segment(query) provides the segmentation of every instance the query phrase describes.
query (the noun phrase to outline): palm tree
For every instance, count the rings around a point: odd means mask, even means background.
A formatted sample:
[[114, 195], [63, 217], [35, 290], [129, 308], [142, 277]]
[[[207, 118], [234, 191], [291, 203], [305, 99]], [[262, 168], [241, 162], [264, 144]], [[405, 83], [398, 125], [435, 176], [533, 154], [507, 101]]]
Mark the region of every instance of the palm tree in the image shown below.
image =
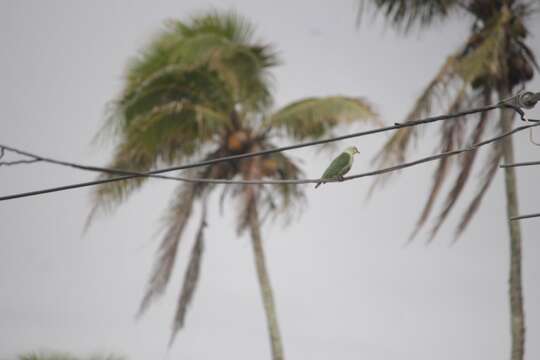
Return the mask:
[[[164, 166], [274, 148], [272, 139], [279, 138], [298, 141], [329, 136], [338, 128], [358, 122], [375, 120], [376, 116], [368, 103], [360, 98], [337, 96], [303, 99], [273, 112], [270, 69], [280, 62], [271, 46], [253, 42], [253, 25], [234, 13], [209, 12], [183, 21], [172, 21], [129, 65], [123, 90], [113, 105], [112, 115], [101, 133], [117, 141], [110, 167], [141, 172]], [[218, 185], [201, 182], [179, 184], [166, 215], [166, 228], [139, 312], [144, 312], [154, 299], [165, 291], [175, 264], [179, 243], [188, 220], [192, 217], [195, 203], [200, 203], [203, 210], [178, 301], [171, 338], [184, 326], [186, 311], [192, 300], [199, 276], [203, 252], [208, 196]], [[222, 187], [220, 202], [236, 199], [238, 204], [238, 233], [249, 230], [270, 338], [273, 359], [283, 359], [283, 351], [274, 301], [262, 245], [261, 224], [268, 215], [288, 219], [304, 201], [304, 192], [298, 185], [236, 185]], [[270, 155], [223, 163], [189, 171], [193, 177], [219, 179], [297, 179], [303, 175], [299, 165], [284, 153], [274, 153]], [[144, 178], [111, 183], [97, 189], [94, 194], [94, 208], [89, 218], [99, 209], [109, 209], [122, 202], [145, 182]]]
[[[362, 0], [361, 13], [366, 5], [381, 13], [396, 27], [407, 30], [416, 25], [427, 26], [453, 15], [466, 15], [472, 20], [471, 33], [462, 46], [447, 58], [438, 72], [419, 97], [407, 117], [408, 121], [432, 114], [437, 111], [454, 112], [485, 105], [507, 98], [517, 86], [521, 86], [532, 78], [538, 66], [533, 53], [526, 43], [528, 33], [525, 22], [535, 11], [532, 1], [512, 0], [384, 0], [366, 1]], [[449, 158], [442, 159], [435, 170], [433, 183], [427, 200], [410, 239], [424, 226], [450, 172], [451, 165], [457, 165], [458, 173], [445, 199], [431, 232], [430, 240], [432, 240], [460, 197], [467, 182], [478, 157], [476, 152], [469, 152], [459, 159]], [[487, 133], [502, 133], [511, 130], [514, 113], [508, 109], [502, 110], [497, 121], [488, 121], [491, 114], [483, 113], [473, 120], [448, 121], [440, 125], [439, 151], [448, 151], [462, 146], [464, 142], [476, 143]], [[510, 236], [510, 290], [512, 341], [512, 360], [523, 359], [525, 330], [521, 284], [521, 235], [519, 222], [508, 221]], [[463, 215], [456, 231], [456, 238], [463, 232], [477, 211], [493, 179], [500, 162], [510, 163], [514, 161], [513, 140], [509, 137], [499, 145], [492, 146], [481, 166], [479, 186]], [[374, 160], [381, 166], [403, 162], [411, 146], [420, 136], [420, 128], [411, 127], [398, 130], [386, 143]], [[506, 197], [508, 218], [518, 215], [518, 206], [515, 171], [510, 168], [505, 170]]]

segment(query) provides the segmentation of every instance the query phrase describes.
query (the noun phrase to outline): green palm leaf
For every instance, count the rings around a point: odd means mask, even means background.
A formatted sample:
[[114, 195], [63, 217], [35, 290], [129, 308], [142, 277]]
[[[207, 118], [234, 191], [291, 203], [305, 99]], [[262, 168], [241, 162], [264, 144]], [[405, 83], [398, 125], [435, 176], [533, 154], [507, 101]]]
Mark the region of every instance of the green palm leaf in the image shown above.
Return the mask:
[[294, 102], [275, 112], [268, 119], [266, 124], [274, 128], [284, 130], [287, 135], [297, 140], [312, 139], [318, 139], [324, 136], [330, 136], [335, 128], [341, 125], [349, 125], [355, 122], [371, 122], [376, 124], [380, 124], [377, 115], [370, 104], [365, 99], [340, 96], [331, 96], [322, 98], [310, 98]]

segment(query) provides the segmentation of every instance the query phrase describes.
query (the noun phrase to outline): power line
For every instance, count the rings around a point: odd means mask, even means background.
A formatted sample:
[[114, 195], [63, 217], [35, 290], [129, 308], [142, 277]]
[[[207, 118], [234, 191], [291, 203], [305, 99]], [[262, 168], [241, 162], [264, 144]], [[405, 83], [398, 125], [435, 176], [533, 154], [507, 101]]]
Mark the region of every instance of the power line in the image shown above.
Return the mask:
[[[357, 174], [345, 177], [341, 180], [333, 179], [326, 180], [323, 182], [333, 182], [348, 181], [364, 177], [377, 175], [398, 170], [445, 157], [457, 155], [466, 152], [473, 151], [481, 147], [500, 140], [516, 133], [533, 127], [540, 126], [540, 122], [535, 119], [533, 124], [521, 126], [493, 138], [471, 145], [468, 147], [438, 154], [426, 157], [413, 161], [374, 171]], [[158, 175], [154, 175], [151, 177], [188, 182], [197, 183], [201, 182], [217, 184], [252, 184], [256, 185], [267, 184], [303, 184], [318, 183], [322, 179], [301, 179], [267, 180], [240, 180], [218, 179], [177, 177]], [[92, 185], [96, 182], [82, 183], [22, 193], [0, 197], [0, 201], [65, 190]], [[42, 157], [38, 157], [43, 161], [61, 165], [73, 167], [85, 170], [94, 171], [121, 172], [135, 175], [128, 176], [136, 177], [145, 175], [122, 170], [111, 169], [75, 164], [63, 161]], [[2, 145], [1, 146], [8, 150], [15, 151], [20, 154], [32, 157], [36, 155], [20, 150]]]
[[[130, 179], [138, 177], [153, 177], [165, 179], [184, 181], [188, 181], [188, 178], [173, 177], [160, 175], [159, 174], [172, 171], [210, 165], [227, 161], [232, 161], [305, 147], [328, 143], [355, 137], [359, 137], [382, 132], [393, 130], [444, 120], [456, 119], [468, 115], [480, 112], [483, 112], [505, 107], [510, 108], [519, 113], [522, 120], [529, 122], [540, 122], [540, 120], [531, 120], [526, 118], [524, 113], [521, 109], [522, 107], [529, 108], [533, 107], [538, 101], [539, 93], [521, 92], [495, 104], [451, 114], [430, 117], [420, 120], [403, 123], [396, 123], [392, 126], [360, 132], [350, 134], [332, 138], [308, 142], [282, 147], [206, 160], [190, 164], [161, 169], [145, 172], [138, 172], [77, 164], [43, 157], [16, 149], [5, 146], [4, 148], [32, 158], [36, 161], [43, 161], [76, 168], [84, 170], [104, 172], [115, 174], [123, 174], [123, 176], [75, 184], [0, 197], [0, 201], [41, 194], [89, 186]], [[370, 175], [376, 175], [378, 172], [371, 172]], [[424, 159], [422, 162], [429, 161]]]
[[540, 161], [532, 161], [530, 162], [525, 162], [508, 164], [504, 164], [500, 165], [501, 168], [505, 168], [520, 167], [529, 166], [540, 165]]
[[515, 221], [524, 219], [531, 218], [540, 217], [540, 213], [535, 213], [537, 214], [531, 214], [518, 216], [510, 218], [511, 221]]
[[[504, 164], [500, 165], [500, 168], [507, 168], [520, 167], [529, 166], [540, 165], [540, 161], [532, 161], [530, 162], [524, 162], [518, 163]], [[532, 214], [522, 215], [509, 218], [511, 219], [509, 220], [514, 221], [531, 218], [540, 217], [540, 213], [536, 213], [538, 214]]]
[[[31, 158], [33, 159], [28, 160], [24, 160], [6, 161], [0, 161], [0, 166], [7, 166], [23, 164], [28, 164], [37, 162], [41, 160], [36, 157]], [[10, 150], [9, 148], [0, 146], [0, 159], [2, 159], [3, 158], [5, 154], [5, 150]]]
[[8, 161], [0, 162], [0, 166], [11, 166], [23, 164], [28, 164], [35, 163], [41, 161], [40, 159], [31, 159], [29, 160], [22, 160]]
[[401, 164], [387, 168], [365, 173], [363, 174], [354, 175], [344, 178], [347, 179], [354, 179], [362, 177], [376, 175], [401, 169], [402, 168], [409, 167], [420, 164], [426, 162], [433, 161], [445, 157], [457, 155], [466, 152], [473, 151], [481, 147], [497, 141], [501, 140], [506, 137], [510, 136], [516, 133], [533, 127], [540, 126], [540, 122], [535, 122], [534, 124], [521, 126], [500, 135], [478, 143], [472, 145], [466, 148], [459, 149], [438, 154], [419, 159], [411, 162]]
[[463, 116], [479, 112], [489, 111], [497, 108], [509, 106], [514, 108], [511, 103], [519, 94], [496, 104], [452, 114], [437, 116], [402, 124], [397, 123], [393, 126], [354, 133], [338, 137], [314, 141], [278, 148], [217, 158], [190, 164], [161, 169], [145, 172], [135, 172], [117, 169], [110, 169], [66, 162], [40, 157], [36, 155], [13, 148], [8, 148], [20, 154], [36, 158], [49, 160], [49, 162], [81, 169], [84, 170], [122, 174], [126, 175], [112, 178], [96, 180], [87, 182], [28, 192], [0, 197], [0, 201], [66, 190], [83, 187], [103, 184], [111, 182], [130, 179], [138, 177], [149, 177], [170, 178], [155, 175], [166, 172], [204, 166], [227, 161], [231, 161], [258, 156], [310, 146], [318, 145], [350, 138], [363, 136], [432, 122], [449, 119], [454, 119]]
[[[87, 165], [55, 159], [34, 154], [27, 151], [1, 144], [0, 145], [0, 149], [8, 151], [32, 158], [31, 160], [20, 160], [16, 163], [28, 163], [40, 161], [63, 166], [70, 167], [82, 170], [115, 174], [119, 174], [140, 177], [148, 177], [173, 180], [182, 180], [179, 178], [174, 177], [133, 171]], [[0, 162], [0, 165], [6, 164]], [[15, 162], [12, 162], [13, 165]]]

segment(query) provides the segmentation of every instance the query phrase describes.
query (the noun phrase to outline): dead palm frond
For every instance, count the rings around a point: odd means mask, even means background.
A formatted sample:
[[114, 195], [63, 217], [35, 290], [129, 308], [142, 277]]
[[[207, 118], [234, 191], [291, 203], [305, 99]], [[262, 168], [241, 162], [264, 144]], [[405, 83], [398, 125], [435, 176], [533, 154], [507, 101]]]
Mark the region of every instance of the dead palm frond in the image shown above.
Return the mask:
[[179, 298], [176, 313], [174, 319], [171, 337], [169, 344], [171, 345], [177, 333], [184, 325], [186, 312], [188, 307], [192, 302], [194, 293], [197, 286], [200, 272], [201, 263], [204, 247], [204, 230], [207, 225], [207, 200], [204, 198], [200, 223], [185, 274], [183, 284]]
[[197, 184], [183, 184], [179, 187], [171, 205], [166, 221], [168, 227], [159, 247], [158, 256], [155, 262], [147, 289], [140, 306], [139, 315], [145, 311], [155, 297], [161, 295], [164, 291], [169, 280], [174, 266], [180, 240], [189, 219], [191, 215], [197, 189]]
[[[481, 17], [481, 22], [474, 22], [471, 34], [463, 46], [446, 60], [438, 73], [420, 95], [405, 121], [410, 121], [431, 115], [436, 112], [449, 113], [457, 112], [471, 107], [488, 105], [506, 80], [510, 86], [532, 79], [532, 69], [538, 67], [533, 53], [524, 42], [527, 32], [524, 26], [524, 19], [527, 15], [520, 6], [520, 1], [513, 2], [511, 11], [505, 11], [499, 2], [468, 1], [464, 2], [448, 1], [433, 2], [421, 1], [407, 2], [396, 0], [373, 1], [374, 8], [387, 16], [394, 25], [409, 27], [415, 23], [426, 25], [439, 16], [447, 16], [450, 11], [463, 11], [477, 17]], [[440, 141], [436, 151], [449, 151], [462, 145], [465, 133], [470, 141], [481, 138], [483, 134], [498, 128], [489, 124], [493, 121], [490, 114], [484, 114], [480, 120], [461, 119], [440, 125]], [[411, 127], [398, 130], [384, 145], [373, 161], [380, 167], [385, 167], [403, 163], [421, 133], [420, 127]], [[458, 173], [445, 197], [442, 208], [437, 216], [431, 231], [430, 240], [434, 237], [463, 193], [463, 191], [478, 158], [475, 151], [461, 157], [461, 161], [456, 163]], [[452, 160], [443, 158], [435, 170], [432, 185], [426, 202], [410, 238], [411, 240], [426, 223], [441, 192], [443, 184], [450, 175]], [[473, 216], [486, 188], [467, 210], [467, 216]], [[371, 191], [386, 181], [390, 176], [381, 176], [373, 183]], [[470, 221], [464, 218], [459, 225], [456, 234], [461, 234]], [[490, 154], [489, 159], [501, 159]], [[484, 185], [491, 182], [483, 181]], [[492, 151], [497, 151], [494, 145]]]
[[[428, 25], [438, 19], [446, 17], [455, 11], [472, 18], [471, 33], [459, 51], [455, 52], [450, 70], [453, 80], [458, 82], [465, 89], [463, 100], [458, 102], [454, 92], [446, 90], [442, 92], [443, 98], [455, 104], [474, 103], [479, 94], [483, 104], [489, 103], [491, 98], [507, 99], [515, 87], [521, 87], [533, 78], [538, 66], [534, 53], [526, 44], [529, 32], [524, 22], [538, 11], [538, 1], [514, 0], [441, 0], [437, 1], [419, 0], [410, 1], [400, 0], [374, 0], [369, 2], [375, 10], [384, 14], [392, 25], [409, 29], [413, 24]], [[481, 161], [476, 151], [468, 152], [457, 163], [457, 174], [446, 195], [445, 200], [432, 228], [430, 241], [433, 239], [461, 196], [476, 163], [482, 162], [479, 186], [462, 216], [455, 233], [456, 239], [466, 228], [478, 210], [482, 200], [491, 185], [500, 161], [514, 162], [513, 142], [511, 137], [490, 147], [487, 155]], [[511, 305], [512, 360], [524, 360], [525, 322], [521, 274], [522, 242], [519, 221], [509, 221], [510, 253], [509, 301]], [[449, 132], [447, 124], [440, 125], [441, 140], [440, 149], [451, 148], [455, 142], [454, 135], [468, 134], [470, 140], [479, 139], [487, 132], [508, 132], [512, 127], [513, 113], [507, 109], [501, 109], [498, 119], [484, 114], [479, 121], [468, 121], [461, 130]], [[440, 196], [442, 184], [450, 174], [449, 163], [445, 158], [436, 169], [431, 191], [412, 236], [425, 224], [436, 200]], [[378, 160], [403, 162], [412, 135], [401, 130], [383, 147]], [[509, 219], [518, 215], [517, 182], [513, 168], [504, 171], [506, 206]], [[438, 77], [428, 87], [428, 91], [436, 84], [444, 84]], [[367, 5], [367, 0], [361, 3]]]

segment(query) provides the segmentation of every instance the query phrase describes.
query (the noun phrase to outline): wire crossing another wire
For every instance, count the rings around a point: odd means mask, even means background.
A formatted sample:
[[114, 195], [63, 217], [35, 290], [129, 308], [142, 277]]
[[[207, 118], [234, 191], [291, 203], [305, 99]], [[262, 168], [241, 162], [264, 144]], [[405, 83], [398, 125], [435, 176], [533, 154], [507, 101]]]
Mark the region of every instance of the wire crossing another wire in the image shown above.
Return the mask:
[[[0, 162], [0, 165], [12, 165], [33, 163], [41, 161], [83, 170], [122, 175], [117, 177], [74, 184], [10, 195], [0, 197], [1, 201], [66, 190], [141, 177], [146, 177], [189, 182], [204, 182], [222, 184], [302, 184], [317, 183], [322, 179], [284, 180], [260, 180], [200, 179], [161, 175], [162, 173], [216, 164], [221, 162], [238, 160], [311, 146], [317, 145], [399, 129], [444, 120], [458, 119], [467, 115], [503, 108], [511, 108], [519, 114], [522, 120], [528, 123], [496, 138], [490, 139], [463, 149], [456, 150], [431, 156], [407, 163], [403, 163], [392, 167], [346, 177], [344, 181], [381, 174], [449, 156], [475, 150], [479, 147], [501, 139], [514, 133], [540, 125], [540, 120], [527, 119], [522, 109], [534, 107], [540, 98], [540, 93], [521, 92], [496, 104], [445, 115], [434, 116], [419, 120], [402, 123], [396, 123], [392, 126], [369, 130], [326, 139], [313, 141], [271, 149], [222, 157], [179, 166], [145, 172], [139, 172], [79, 164], [45, 157], [34, 154], [4, 145], [0, 145], [0, 159], [4, 156], [6, 150], [31, 158], [27, 160], [19, 160], [8, 162]], [[339, 180], [330, 180], [329, 182], [334, 182]]]
[[[4, 155], [4, 151], [7, 150], [30, 158], [30, 160], [22, 160], [0, 163], [0, 165], [11, 165], [36, 162], [40, 161], [90, 171], [121, 175], [117, 177], [39, 190], [0, 197], [0, 201], [89, 186], [130, 179], [138, 177], [146, 177], [189, 182], [204, 182], [222, 184], [300, 184], [317, 183], [321, 179], [283, 180], [253, 180], [247, 181], [223, 179], [200, 179], [160, 175], [167, 172], [211, 165], [221, 162], [239, 160], [252, 157], [259, 156], [338, 141], [351, 138], [364, 136], [438, 121], [455, 119], [475, 113], [490, 111], [495, 109], [509, 107], [516, 111], [523, 120], [533, 124], [519, 127], [507, 133], [471, 146], [467, 148], [431, 156], [408, 163], [401, 164], [388, 168], [355, 175], [344, 178], [345, 181], [367, 176], [372, 176], [398, 170], [407, 167], [453, 155], [475, 150], [479, 147], [501, 139], [520, 131], [540, 125], [540, 120], [526, 119], [521, 108], [524, 96], [534, 94], [526, 92], [515, 95], [496, 104], [451, 114], [429, 117], [424, 119], [402, 123], [396, 123], [392, 126], [369, 130], [326, 139], [308, 142], [277, 148], [217, 158], [199, 162], [145, 172], [139, 172], [78, 164], [45, 157], [4, 145], [0, 145], [0, 158]], [[526, 98], [528, 108], [531, 102], [530, 96]]]
[[[427, 162], [437, 160], [444, 157], [452, 156], [476, 150], [481, 147], [503, 139], [516, 133], [530, 128], [540, 126], [540, 122], [535, 124], [521, 126], [500, 135], [469, 146], [464, 148], [437, 154], [386, 168], [364, 173], [347, 176], [340, 180], [336, 179], [325, 179], [324, 182], [340, 182], [352, 180], [363, 177], [378, 175]], [[217, 184], [245, 184], [249, 185], [280, 184], [309, 184], [321, 182], [321, 178], [311, 179], [303, 179], [261, 180], [238, 180], [226, 179], [198, 178], [175, 176], [153, 175], [148, 177], [186, 182], [197, 183], [201, 182]], [[90, 171], [99, 172], [118, 173], [139, 176], [145, 176], [144, 173], [140, 173], [122, 170], [111, 169], [85, 165], [76, 164], [49, 158], [40, 157], [41, 161]], [[3, 145], [0, 145], [0, 147], [22, 154], [29, 156], [35, 156], [28, 152]], [[0, 200], [8, 200], [4, 197], [0, 197]]]

